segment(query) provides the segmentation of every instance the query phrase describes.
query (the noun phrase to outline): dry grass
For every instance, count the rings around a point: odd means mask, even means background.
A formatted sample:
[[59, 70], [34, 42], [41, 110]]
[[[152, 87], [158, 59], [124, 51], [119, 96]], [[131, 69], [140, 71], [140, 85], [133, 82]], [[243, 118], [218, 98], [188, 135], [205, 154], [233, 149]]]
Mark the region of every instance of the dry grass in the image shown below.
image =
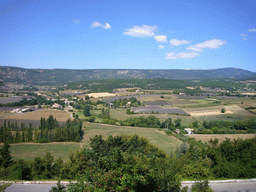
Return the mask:
[[[230, 105], [228, 106], [224, 105], [220, 105], [222, 106], [210, 107], [199, 108], [193, 109], [195, 108], [191, 108], [184, 110], [187, 112], [192, 116], [209, 116], [225, 114], [232, 114], [247, 113], [247, 111], [246, 111], [237, 105]], [[221, 109], [223, 108], [225, 109], [225, 113], [221, 113]]]
[[6, 116], [11, 115], [11, 113], [9, 112], [4, 112], [0, 111], [0, 118]]
[[116, 94], [114, 94], [106, 92], [101, 92], [103, 93], [92, 93], [86, 94], [90, 97], [98, 98], [101, 97], [105, 97], [116, 96]]
[[28, 120], [40, 120], [41, 118], [42, 117], [47, 118], [51, 115], [54, 115], [52, 116], [58, 120], [56, 121], [66, 121], [67, 119], [71, 119], [70, 114], [63, 110], [51, 109], [47, 109], [49, 110], [42, 110], [30, 112], [27, 113], [17, 114], [7, 117], [3, 117], [2, 119], [11, 119]]
[[206, 142], [210, 141], [210, 139], [215, 139], [215, 138], [219, 139], [219, 143], [223, 142], [227, 138], [228, 138], [232, 140], [237, 139], [239, 138], [244, 140], [245, 139], [254, 138], [255, 136], [255, 134], [191, 134], [193, 135], [189, 135], [189, 137], [194, 138], [197, 140], [201, 140], [203, 143]]

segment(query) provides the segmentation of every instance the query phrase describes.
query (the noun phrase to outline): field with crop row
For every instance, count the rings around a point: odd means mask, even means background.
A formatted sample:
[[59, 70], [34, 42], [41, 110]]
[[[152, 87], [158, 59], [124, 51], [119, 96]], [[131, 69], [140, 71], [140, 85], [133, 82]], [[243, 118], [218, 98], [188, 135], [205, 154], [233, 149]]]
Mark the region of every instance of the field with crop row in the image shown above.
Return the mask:
[[58, 120], [56, 121], [66, 121], [67, 119], [71, 119], [70, 114], [63, 110], [51, 109], [44, 109], [46, 110], [41, 110], [35, 111], [19, 114], [14, 114], [10, 116], [1, 118], [1, 120], [5, 119], [10, 120], [16, 119], [23, 120], [39, 120], [42, 118], [40, 117], [48, 118], [50, 115], [54, 115], [52, 116]]

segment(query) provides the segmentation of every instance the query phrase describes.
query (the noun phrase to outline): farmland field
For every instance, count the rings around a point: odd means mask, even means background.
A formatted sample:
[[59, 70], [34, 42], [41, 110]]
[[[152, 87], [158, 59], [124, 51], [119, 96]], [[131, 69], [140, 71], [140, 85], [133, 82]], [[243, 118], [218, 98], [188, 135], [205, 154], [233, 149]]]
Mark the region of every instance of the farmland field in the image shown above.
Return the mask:
[[[246, 119], [255, 118], [256, 115], [247, 111], [239, 106], [240, 105], [225, 105], [223, 106], [209, 107], [192, 109], [191, 107], [190, 109], [186, 108], [186, 110], [187, 112], [196, 119], [201, 122], [207, 120], [205, 121], [214, 120], [239, 120]], [[221, 109], [224, 108], [226, 109], [225, 113], [221, 113]]]
[[[59, 143], [47, 143], [43, 144], [31, 143], [9, 144], [11, 145], [10, 149], [12, 157], [15, 160], [22, 158], [26, 160], [33, 160], [34, 157], [38, 157], [38, 156], [42, 157], [47, 153], [45, 152], [49, 152], [56, 158], [54, 159], [61, 157], [64, 161], [68, 160], [69, 155], [70, 153], [80, 149], [81, 147], [80, 143], [70, 142], [63, 142]], [[4, 144], [0, 144], [0, 148], [2, 148]]]
[[201, 140], [203, 143], [206, 142], [210, 141], [210, 139], [214, 139], [215, 138], [219, 139], [219, 143], [223, 142], [226, 138], [228, 138], [232, 140], [240, 138], [241, 139], [245, 139], [254, 138], [255, 136], [255, 134], [209, 134], [211, 135], [207, 134], [191, 134], [193, 135], [189, 135], [189, 137], [194, 138], [197, 140]]
[[[126, 114], [126, 109], [124, 108], [118, 108], [116, 109], [110, 109], [110, 117], [116, 119], [125, 121], [123, 120], [125, 120], [131, 117], [142, 117], [140, 116], [147, 117], [152, 116], [152, 115], [158, 118], [159, 118], [160, 122], [162, 122], [169, 118], [171, 118], [173, 121], [177, 119], [178, 118], [182, 119], [181, 125], [187, 126], [189, 125], [194, 121], [196, 120], [191, 117], [192, 116], [176, 115], [167, 113], [151, 114], [152, 113], [144, 114]], [[101, 110], [93, 110], [92, 109], [91, 114], [96, 115], [101, 114]], [[79, 118], [84, 119], [86, 119], [85, 118], [82, 112], [77, 112], [75, 113], [79, 115]], [[102, 122], [101, 121], [103, 120], [97, 117], [96, 116], [96, 121]]]
[[159, 130], [154, 128], [139, 128], [135, 127], [119, 126], [108, 125], [89, 123], [86, 126], [86, 128], [83, 141], [85, 147], [89, 147], [90, 138], [94, 137], [96, 135], [102, 135], [104, 139], [111, 135], [114, 136], [125, 134], [127, 135], [131, 135], [135, 134], [141, 137], [144, 137], [148, 139], [150, 143], [161, 149], [166, 152], [167, 155], [169, 155], [171, 151], [175, 151], [176, 149], [182, 142], [174, 137], [166, 135], [165, 132]]
[[63, 110], [47, 109], [49, 110], [44, 110], [36, 111], [25, 113], [19, 114], [15, 114], [11, 116], [5, 117], [4, 116], [1, 120], [5, 119], [10, 120], [16, 119], [23, 120], [40, 120], [41, 118], [42, 117], [47, 118], [51, 115], [54, 115], [52, 116], [58, 120], [56, 121], [63, 121], [61, 122], [68, 120], [66, 119], [71, 119], [70, 114]]
[[90, 97], [92, 97], [96, 98], [103, 97], [116, 96], [116, 94], [114, 94], [106, 92], [101, 92], [103, 93], [92, 93], [86, 94]]

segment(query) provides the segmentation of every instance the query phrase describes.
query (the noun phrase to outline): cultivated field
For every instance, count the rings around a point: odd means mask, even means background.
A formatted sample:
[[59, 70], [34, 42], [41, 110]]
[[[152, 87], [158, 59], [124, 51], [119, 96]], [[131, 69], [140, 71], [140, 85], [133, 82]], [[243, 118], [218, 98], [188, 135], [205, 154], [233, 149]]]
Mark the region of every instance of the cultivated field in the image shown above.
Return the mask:
[[58, 120], [56, 121], [60, 121], [62, 122], [67, 120], [68, 119], [73, 119], [70, 116], [70, 114], [63, 110], [51, 109], [45, 109], [47, 110], [43, 110], [30, 112], [20, 114], [16, 114], [6, 117], [1, 118], [1, 120], [5, 119], [10, 120], [15, 120], [13, 119], [22, 120], [40, 120], [41, 118], [42, 117], [47, 118], [51, 115], [54, 115], [52, 116]]
[[116, 96], [116, 94], [114, 94], [106, 92], [101, 92], [103, 93], [92, 93], [86, 94], [90, 97], [98, 98], [101, 97], [105, 97]]
[[[36, 157], [42, 157], [47, 153], [45, 152], [50, 152], [55, 158], [55, 159], [60, 157], [65, 161], [67, 161], [70, 153], [80, 149], [81, 148], [81, 144], [80, 143], [70, 142], [61, 142], [59, 143], [49, 143], [41, 144], [33, 143], [29, 143], [9, 144], [11, 145], [10, 149], [12, 158], [16, 160], [21, 158], [25, 160], [32, 160]], [[2, 148], [4, 144], [0, 144], [0, 148]]]
[[90, 138], [94, 137], [96, 135], [102, 135], [104, 139], [105, 138], [112, 135], [112, 136], [123, 135], [121, 134], [131, 135], [135, 134], [141, 137], [144, 137], [148, 139], [150, 143], [161, 149], [166, 152], [167, 155], [169, 155], [171, 151], [175, 151], [176, 149], [182, 142], [174, 137], [166, 135], [164, 131], [159, 131], [158, 129], [152, 128], [145, 128], [129, 127], [121, 126], [105, 125], [101, 124], [87, 123], [83, 141], [85, 147], [89, 147]]
[[245, 139], [254, 138], [255, 136], [255, 134], [191, 134], [193, 135], [188, 135], [189, 137], [194, 138], [197, 140], [201, 140], [203, 143], [206, 142], [210, 141], [210, 139], [215, 139], [215, 138], [219, 139], [219, 143], [223, 142], [226, 138], [228, 138], [232, 140], [240, 138], [241, 139]]

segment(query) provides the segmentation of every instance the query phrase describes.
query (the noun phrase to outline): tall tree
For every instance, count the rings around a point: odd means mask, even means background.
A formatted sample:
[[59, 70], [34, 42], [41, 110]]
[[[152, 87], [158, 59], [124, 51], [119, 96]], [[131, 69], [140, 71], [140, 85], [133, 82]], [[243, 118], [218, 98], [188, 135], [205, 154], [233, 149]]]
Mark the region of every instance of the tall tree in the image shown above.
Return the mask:
[[9, 151], [10, 145], [6, 142], [5, 142], [3, 147], [4, 148], [0, 149], [1, 158], [0, 156], [0, 164], [1, 162], [0, 166], [6, 168], [12, 163], [12, 159], [10, 149]]
[[84, 115], [87, 116], [91, 116], [90, 111], [90, 105], [85, 105], [84, 110]]

